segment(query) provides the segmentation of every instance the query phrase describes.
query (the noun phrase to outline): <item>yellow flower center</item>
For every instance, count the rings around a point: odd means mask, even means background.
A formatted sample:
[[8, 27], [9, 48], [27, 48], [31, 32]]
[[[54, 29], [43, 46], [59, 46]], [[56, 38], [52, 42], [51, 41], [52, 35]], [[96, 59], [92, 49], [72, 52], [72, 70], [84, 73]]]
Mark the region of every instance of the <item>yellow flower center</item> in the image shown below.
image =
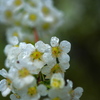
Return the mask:
[[30, 73], [26, 68], [22, 68], [22, 69], [18, 71], [19, 75], [19, 77], [23, 78], [29, 75]]
[[56, 64], [51, 70], [51, 72], [55, 73], [62, 72], [61, 68], [60, 68], [59, 64]]
[[14, 93], [15, 97], [18, 99], [22, 98], [17, 94]]
[[9, 86], [10, 88], [10, 86], [12, 82], [11, 80], [7, 78], [6, 80], [8, 88]]
[[16, 21], [13, 23], [17, 26], [20, 26], [21, 25], [20, 21]]
[[12, 19], [12, 12], [10, 10], [6, 10], [5, 13], [6, 18], [10, 19], [11, 17]]
[[19, 36], [17, 32], [14, 32], [13, 35], [14, 36], [18, 37]]
[[14, 0], [14, 5], [19, 6], [23, 3], [22, 2], [21, 0]]
[[50, 27], [50, 23], [44, 23], [42, 26], [42, 27], [44, 30], [48, 30]]
[[57, 79], [53, 79], [53, 82], [51, 84], [52, 87], [59, 88], [61, 85], [61, 81]]
[[42, 11], [44, 15], [48, 15], [50, 13], [50, 9], [48, 7], [44, 6], [43, 8], [42, 6]]
[[62, 100], [58, 97], [54, 98], [51, 100]]
[[29, 56], [33, 59], [32, 60], [38, 59], [41, 60], [42, 53], [36, 50], [37, 51], [31, 52], [33, 53]]
[[54, 57], [58, 57], [61, 52], [61, 49], [58, 47], [52, 47], [52, 53]]
[[31, 14], [30, 13], [29, 18], [31, 21], [36, 21], [37, 19], [37, 15], [33, 14]]
[[30, 96], [35, 96], [33, 95], [37, 94], [37, 90], [36, 87], [30, 87], [28, 90], [27, 94]]

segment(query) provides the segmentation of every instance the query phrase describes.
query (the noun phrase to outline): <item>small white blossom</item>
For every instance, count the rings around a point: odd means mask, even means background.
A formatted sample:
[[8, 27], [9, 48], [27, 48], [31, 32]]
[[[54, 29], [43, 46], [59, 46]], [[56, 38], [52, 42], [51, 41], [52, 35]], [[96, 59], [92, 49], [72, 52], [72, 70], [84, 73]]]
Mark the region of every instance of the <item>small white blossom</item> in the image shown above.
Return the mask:
[[64, 80], [61, 74], [59, 73], [55, 74], [54, 73], [52, 77], [51, 78], [51, 82], [50, 83], [52, 88], [63, 88], [65, 84]]

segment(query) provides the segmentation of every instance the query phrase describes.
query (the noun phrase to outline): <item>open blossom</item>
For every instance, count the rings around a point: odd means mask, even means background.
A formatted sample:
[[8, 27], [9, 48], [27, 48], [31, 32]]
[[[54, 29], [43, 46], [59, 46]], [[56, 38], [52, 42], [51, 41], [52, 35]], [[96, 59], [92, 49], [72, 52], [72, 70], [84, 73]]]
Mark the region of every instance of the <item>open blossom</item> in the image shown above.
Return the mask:
[[34, 80], [33, 83], [24, 88], [20, 90], [14, 90], [13, 93], [15, 93], [10, 96], [11, 100], [39, 100], [40, 96], [46, 96], [47, 94], [47, 88], [43, 85], [42, 84], [38, 86], [37, 87], [36, 80]]
[[[61, 27], [63, 20], [63, 13], [55, 8], [53, 4], [53, 1], [51, 0], [28, 0], [30, 1], [26, 0], [8, 0], [6, 3], [6, 0], [5, 0], [1, 2], [0, 9], [1, 12], [0, 17], [1, 20], [0, 21], [5, 24], [8, 24], [16, 26], [23, 26], [32, 28], [36, 28], [40, 35], [43, 33], [51, 33], [51, 34], [55, 32], [60, 25]], [[4, 6], [5, 4], [5, 8]]]
[[[48, 52], [46, 52], [44, 56], [43, 55], [44, 59], [46, 60], [44, 61], [47, 62], [47, 66], [44, 66], [42, 70], [42, 73], [46, 75], [47, 75], [47, 77], [52, 75], [54, 73], [59, 73], [57, 72], [62, 73], [63, 73], [69, 68], [69, 64], [70, 58], [68, 54], [66, 54], [70, 51], [71, 47], [71, 44], [67, 41], [63, 40], [65, 41], [62, 41], [59, 45], [59, 39], [56, 37], [52, 37], [50, 42], [51, 46], [51, 47]], [[46, 58], [47, 58], [49, 59], [45, 59]]]
[[79, 100], [80, 96], [81, 97], [83, 90], [81, 87], [76, 87], [78, 88], [73, 89], [73, 85], [72, 81], [68, 80], [67, 81], [67, 86], [64, 80], [64, 73], [69, 67], [69, 61], [70, 59], [68, 54], [66, 54], [70, 51], [71, 45], [68, 41], [65, 40], [60, 43], [59, 44], [59, 39], [56, 37], [52, 37], [50, 42], [51, 46], [49, 44], [45, 44], [43, 41], [39, 41], [34, 44], [34, 45], [30, 43], [20, 42], [18, 41], [18, 37], [15, 36], [11, 38], [14, 40], [9, 42], [11, 43], [6, 46], [4, 51], [7, 57], [5, 64], [5, 65], [8, 69], [8, 73], [5, 69], [0, 70], [0, 75], [4, 77], [6, 79], [2, 79], [0, 82], [0, 90], [2, 94], [4, 97], [11, 93], [10, 98], [12, 100], [40, 100], [42, 96], [43, 98], [44, 96], [44, 100]]
[[33, 36], [32, 31], [31, 31], [28, 29], [22, 28], [24, 27], [20, 27], [16, 26], [18, 27], [15, 26], [13, 27], [11, 27], [6, 30], [6, 34], [7, 42], [11, 44], [14, 40], [13, 37], [16, 36], [20, 42], [27, 42], [25, 43], [31, 42], [29, 43], [33, 42]]
[[12, 80], [14, 77], [13, 78], [13, 74], [10, 69], [8, 73], [5, 69], [1, 69], [3, 70], [0, 70], [0, 75], [1, 75], [6, 79], [2, 79], [0, 82], [0, 90], [3, 96], [5, 97], [6, 96], [11, 92], [12, 88]]

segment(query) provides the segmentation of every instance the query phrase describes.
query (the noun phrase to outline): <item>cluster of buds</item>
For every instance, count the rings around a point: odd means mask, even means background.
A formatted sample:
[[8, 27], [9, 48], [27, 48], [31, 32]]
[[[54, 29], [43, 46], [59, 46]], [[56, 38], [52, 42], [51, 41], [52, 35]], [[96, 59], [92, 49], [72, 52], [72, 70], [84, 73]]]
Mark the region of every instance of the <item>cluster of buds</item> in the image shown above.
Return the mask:
[[69, 41], [64, 40], [59, 43], [59, 39], [56, 37], [52, 37], [50, 41], [50, 46], [49, 44], [45, 44], [43, 41], [39, 41], [34, 44], [22, 42], [19, 42], [17, 37], [14, 36], [13, 39], [14, 41], [6, 46], [4, 51], [7, 57], [6, 60], [5, 65], [7, 69], [8, 67], [8, 71], [7, 71], [4, 69], [0, 70], [0, 75], [1, 75], [6, 79], [2, 79], [0, 82], [0, 90], [2, 94], [5, 98], [10, 92], [12, 94], [10, 96], [11, 100], [41, 100], [39, 99], [48, 100], [79, 100], [80, 96], [81, 97], [83, 90], [81, 87], [77, 87], [76, 89], [73, 89], [73, 85], [72, 81], [68, 80], [67, 81], [66, 83], [64, 80], [64, 75], [65, 71], [69, 68], [69, 64], [70, 58], [68, 54], [69, 50], [70, 52], [71, 45]]
[[[10, 42], [9, 35], [16, 36], [19, 38], [19, 41], [32, 42], [33, 38], [31, 38], [33, 33], [33, 30], [36, 29], [40, 36], [42, 34], [48, 33], [52, 34], [55, 33], [59, 26], [61, 26], [63, 22], [62, 17], [63, 17], [63, 13], [54, 7], [53, 2], [52, 0], [0, 0], [0, 22], [1, 22], [7, 25], [10, 25], [10, 29], [9, 27], [6, 33], [7, 33], [7, 39], [10, 44]], [[30, 37], [27, 35], [30, 34]]]

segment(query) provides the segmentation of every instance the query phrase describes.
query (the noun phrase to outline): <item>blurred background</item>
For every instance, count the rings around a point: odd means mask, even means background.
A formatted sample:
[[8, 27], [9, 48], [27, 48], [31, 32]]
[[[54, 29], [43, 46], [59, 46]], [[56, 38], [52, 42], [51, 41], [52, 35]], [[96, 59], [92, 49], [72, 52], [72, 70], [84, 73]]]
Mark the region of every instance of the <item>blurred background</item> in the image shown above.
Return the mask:
[[[70, 62], [70, 67], [66, 72], [66, 79], [69, 79], [73, 81], [74, 87], [74, 88], [79, 86], [84, 88], [84, 92], [80, 100], [100, 100], [100, 27], [99, 29], [100, 21], [100, 0], [54, 0], [54, 5], [60, 10], [64, 13], [64, 24], [54, 35], [60, 38], [60, 40], [68, 40], [71, 44], [72, 45], [71, 50], [69, 54], [71, 59]], [[3, 52], [3, 50], [6, 44], [6, 39], [5, 34], [6, 28], [7, 27], [2, 24], [0, 24], [0, 68], [1, 70], [4, 66], [5, 56]], [[9, 97], [3, 98], [0, 93], [0, 100], [10, 100]], [[1, 77], [0, 77], [1, 79], [3, 78]]]

